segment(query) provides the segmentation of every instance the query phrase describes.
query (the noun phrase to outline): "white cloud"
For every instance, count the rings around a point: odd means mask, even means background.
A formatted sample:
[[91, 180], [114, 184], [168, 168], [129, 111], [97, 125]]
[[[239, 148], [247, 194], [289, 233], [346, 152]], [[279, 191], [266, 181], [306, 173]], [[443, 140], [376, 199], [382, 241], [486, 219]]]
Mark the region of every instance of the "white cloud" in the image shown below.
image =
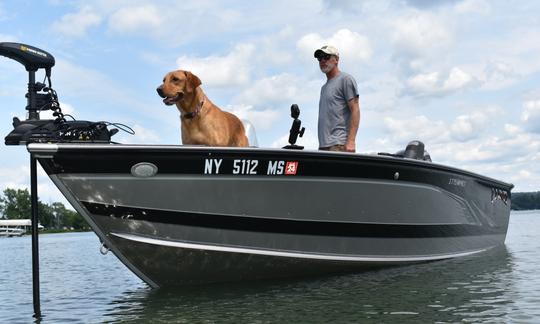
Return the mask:
[[127, 7], [119, 9], [110, 16], [108, 21], [110, 30], [119, 33], [128, 33], [141, 32], [145, 33], [149, 32], [158, 32], [165, 24], [165, 19], [162, 11], [152, 4], [143, 5], [134, 7]]
[[475, 14], [488, 15], [491, 11], [491, 7], [489, 3], [485, 0], [465, 0], [457, 3], [454, 8], [456, 12], [462, 14]]
[[454, 122], [450, 125], [450, 129], [452, 138], [462, 142], [477, 138], [484, 129], [488, 121], [488, 116], [481, 112], [476, 112], [469, 115], [464, 115], [458, 116]]
[[[114, 140], [121, 143], [126, 144], [159, 144], [163, 142], [158, 134], [154, 131], [150, 129], [144, 127], [138, 124], [131, 127], [135, 132], [134, 136], [121, 131]], [[108, 128], [115, 128], [113, 126]], [[178, 136], [180, 139], [180, 132]]]
[[279, 65], [281, 68], [291, 66], [294, 62], [296, 54], [291, 48], [294, 44], [293, 37], [295, 37], [294, 30], [291, 26], [286, 26], [277, 33], [266, 36], [259, 40], [256, 57], [257, 63], [263, 66], [274, 65]]
[[505, 62], [501, 61], [492, 61], [494, 62], [489, 62], [485, 65], [484, 70], [480, 73], [479, 78], [482, 84], [481, 89], [488, 90], [498, 90], [506, 87], [516, 82], [521, 76], [510, 63]]
[[303, 57], [312, 59], [314, 51], [324, 45], [330, 45], [335, 46], [338, 50], [342, 59], [349, 61], [363, 62], [367, 61], [372, 57], [373, 53], [372, 47], [368, 38], [365, 36], [347, 29], [340, 29], [330, 37], [325, 38], [316, 33], [307, 34], [298, 40], [297, 47], [302, 53]]
[[202, 81], [203, 85], [219, 87], [227, 87], [241, 85], [246, 83], [250, 80], [251, 66], [251, 59], [255, 50], [255, 46], [251, 44], [238, 44], [231, 52], [224, 56], [211, 56], [203, 58], [194, 58], [185, 56], [179, 57], [176, 61], [179, 69], [191, 71], [199, 77]]
[[439, 72], [435, 72], [419, 74], [412, 76], [405, 81], [405, 93], [422, 97], [423, 96], [442, 96], [464, 89], [477, 83], [474, 77], [468, 73], [457, 67], [453, 67], [447, 75], [444, 75]]
[[452, 91], [460, 89], [465, 87], [472, 83], [473, 77], [459, 68], [455, 67], [450, 71], [448, 78], [444, 81], [443, 85], [443, 89], [447, 91]]
[[[76, 97], [78, 101], [97, 100], [101, 100], [106, 101], [110, 106], [114, 103], [121, 107], [135, 107], [143, 109], [144, 105], [130, 92], [130, 88], [126, 87], [124, 83], [117, 83], [106, 73], [79, 65], [73, 63], [62, 59], [57, 59], [56, 64], [53, 71], [55, 88], [57, 91], [61, 91], [60, 96], [62, 99], [62, 93], [68, 93], [72, 98]], [[79, 112], [84, 113], [93, 112], [95, 115], [95, 111], [89, 111], [81, 109]], [[150, 93], [154, 94], [155, 90]]]
[[411, 6], [424, 9], [435, 8], [433, 7], [444, 6], [450, 4], [456, 1], [457, 0], [440, 0], [436, 1], [424, 0], [405, 0], [404, 2]]
[[256, 24], [249, 25], [246, 21], [246, 16], [231, 8], [231, 5], [223, 5], [210, 1], [164, 1], [133, 0], [129, 1], [102, 1], [97, 5], [107, 16], [108, 31], [116, 36], [128, 35], [138, 37], [143, 37], [157, 41], [169, 47], [187, 43], [194, 39], [200, 40], [215, 37], [219, 34], [229, 31], [240, 24], [245, 29]]
[[[286, 144], [291, 120], [288, 116], [290, 103], [300, 104], [303, 124], [307, 129], [305, 137], [298, 140], [300, 145], [317, 148], [316, 125], [319, 89], [324, 80], [313, 59], [313, 51], [325, 43], [333, 43], [342, 53], [341, 67], [358, 79], [361, 98], [362, 119], [358, 142], [362, 151], [373, 148], [378, 151], [402, 149], [412, 139], [422, 140], [435, 161], [515, 182], [522, 188], [538, 189], [540, 173], [540, 122], [536, 102], [540, 97], [536, 89], [540, 68], [540, 34], [535, 15], [540, 5], [533, 1], [508, 3], [483, 0], [330, 1], [310, 3], [301, 2], [256, 3], [247, 5], [240, 2], [219, 3], [212, 1], [164, 1], [132, 0], [83, 2], [42, 2], [40, 22], [23, 20], [25, 7], [13, 1], [9, 13], [0, 1], [0, 18], [4, 27], [0, 39], [10, 41], [43, 25], [55, 26], [64, 35], [85, 35], [79, 43], [57, 41], [46, 46], [58, 59], [53, 71], [54, 83], [61, 99], [74, 105], [78, 119], [121, 121], [129, 125], [137, 124], [137, 138], [120, 133], [113, 138], [124, 136], [129, 143], [181, 142], [177, 108], [163, 106], [154, 89], [171, 63], [190, 70], [199, 75], [208, 94], [217, 102], [234, 104], [227, 108], [256, 125], [261, 144], [280, 147]], [[0, 59], [0, 94], [6, 107], [11, 107], [4, 113], [18, 115], [25, 102], [20, 90], [26, 87], [26, 75], [17, 63]], [[501, 106], [507, 114], [493, 114], [479, 107]], [[6, 162], [13, 161], [13, 154], [9, 151], [2, 155]], [[27, 152], [23, 154], [18, 164], [27, 165]], [[285, 5], [288, 11], [274, 10]], [[62, 102], [64, 112], [70, 107]], [[5, 133], [11, 130], [8, 122]]]
[[479, 139], [477, 146], [479, 150], [483, 152], [487, 155], [491, 155], [492, 161], [496, 163], [502, 163], [505, 161], [528, 161], [540, 148], [540, 140], [536, 137], [527, 133], [523, 133], [515, 136], [501, 137], [495, 136], [491, 136]]
[[234, 99], [235, 101], [256, 106], [266, 106], [278, 104], [282, 105], [303, 102], [312, 99], [313, 94], [317, 94], [320, 87], [320, 81], [314, 81], [312, 82], [304, 80], [297, 76], [286, 73], [281, 74], [268, 77], [258, 80], [251, 86]]
[[30, 169], [28, 165], [23, 165], [13, 168], [14, 167], [4, 168], [0, 168], [0, 177], [2, 180], [2, 185], [1, 183], [2, 188], [23, 189], [27, 187], [29, 183], [29, 179]]
[[230, 112], [234, 114], [241, 119], [247, 120], [254, 125], [256, 131], [266, 130], [270, 129], [281, 116], [277, 111], [272, 109], [268, 109], [256, 110], [253, 106], [249, 105], [229, 105], [225, 107], [225, 110]]
[[[445, 151], [448, 145], [454, 145], [464, 152], [474, 152], [470, 155], [481, 160], [497, 155], [497, 147], [501, 141], [499, 138], [495, 137], [488, 141], [484, 136], [488, 128], [496, 119], [502, 115], [502, 110], [497, 107], [489, 107], [474, 111], [469, 114], [457, 116], [452, 122], [448, 122], [440, 120], [434, 121], [423, 115], [416, 116], [409, 118], [399, 119], [388, 117], [384, 118], [384, 126], [387, 132], [390, 136], [383, 142], [389, 145], [393, 144], [398, 146], [416, 139], [422, 141], [431, 147], [440, 148], [441, 153], [445, 156], [450, 153], [454, 154], [458, 157], [466, 153], [454, 153]], [[507, 124], [504, 128], [509, 139], [518, 136], [524, 135], [517, 127]], [[490, 148], [487, 153], [479, 148], [488, 145]], [[461, 161], [466, 158], [457, 158]], [[491, 142], [495, 144], [486, 144]]]
[[493, 162], [497, 159], [503, 156], [500, 150], [493, 150], [492, 147], [487, 146], [481, 141], [473, 141], [475, 142], [462, 143], [450, 142], [439, 145], [433, 146], [431, 153], [432, 158], [437, 158], [440, 160], [449, 162], [442, 162], [452, 165], [458, 166], [464, 163], [472, 163], [485, 162], [489, 161]]
[[[100, 95], [99, 96], [114, 98], [117, 94], [116, 90], [112, 86], [112, 82], [106, 74], [65, 60], [57, 59], [54, 69], [55, 87], [62, 88], [63, 92], [68, 91], [72, 94], [86, 96]], [[83, 80], [86, 82], [73, 82], [73, 80]]]
[[322, 4], [325, 10], [332, 12], [333, 11], [340, 11], [344, 13], [351, 13], [349, 12], [360, 13], [362, 10], [362, 6], [370, 2], [363, 2], [355, 0], [342, 0], [338, 1], [326, 0], [322, 0]]
[[453, 38], [451, 33], [440, 18], [427, 11], [418, 11], [416, 10], [404, 17], [397, 18], [393, 24], [394, 28], [393, 41], [397, 51], [396, 56], [406, 55], [407, 56], [414, 55], [412, 56], [422, 55], [435, 49], [444, 48], [450, 44]]
[[405, 119], [397, 119], [390, 117], [384, 118], [384, 125], [393, 142], [398, 143], [407, 143], [412, 140], [419, 140], [425, 142], [429, 141], [432, 143], [437, 143], [447, 141], [449, 135], [446, 124], [442, 121], [433, 121], [425, 116], [421, 115]]
[[519, 126], [511, 124], [505, 124], [504, 127], [505, 132], [510, 136], [515, 136], [523, 132], [522, 128], [519, 127]]
[[459, 116], [456, 120], [451, 126], [452, 136], [458, 140], [465, 141], [476, 137], [475, 128], [475, 120], [469, 116]]
[[[30, 170], [29, 165], [20, 165], [20, 166], [8, 168], [0, 168], [0, 179], [2, 179], [0, 186], [0, 196], [6, 188], [12, 189], [21, 190], [27, 189], [30, 192], [29, 184], [30, 186]], [[39, 200], [45, 203], [56, 202], [62, 202], [66, 207], [71, 208], [71, 206], [52, 182], [38, 163], [37, 173], [38, 177], [38, 192]]]
[[526, 128], [530, 131], [540, 133], [540, 100], [532, 100], [524, 103], [524, 107], [523, 111], [521, 115], [521, 119], [524, 123]]
[[86, 35], [88, 29], [92, 27], [97, 26], [101, 23], [102, 17], [91, 8], [89, 7], [82, 7], [79, 12], [75, 13], [70, 13], [62, 16], [60, 20], [53, 23], [52, 25], [52, 29], [63, 34], [67, 36], [76, 37], [81, 37]]

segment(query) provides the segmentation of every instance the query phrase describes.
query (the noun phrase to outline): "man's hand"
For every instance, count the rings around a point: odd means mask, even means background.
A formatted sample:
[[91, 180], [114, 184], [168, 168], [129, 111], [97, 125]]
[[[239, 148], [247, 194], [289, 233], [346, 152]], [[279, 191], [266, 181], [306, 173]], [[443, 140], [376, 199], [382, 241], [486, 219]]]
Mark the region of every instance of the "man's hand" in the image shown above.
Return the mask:
[[353, 141], [347, 141], [345, 144], [345, 151], [348, 152], [354, 153], [356, 150], [356, 143]]

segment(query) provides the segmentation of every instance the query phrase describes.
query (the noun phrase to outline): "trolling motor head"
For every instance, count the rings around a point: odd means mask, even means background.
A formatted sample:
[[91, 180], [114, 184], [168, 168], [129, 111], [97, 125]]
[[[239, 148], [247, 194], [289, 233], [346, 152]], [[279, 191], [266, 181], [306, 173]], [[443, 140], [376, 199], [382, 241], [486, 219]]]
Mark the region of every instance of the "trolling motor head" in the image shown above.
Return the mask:
[[24, 65], [27, 71], [36, 71], [41, 68], [45, 68], [49, 77], [51, 69], [55, 64], [55, 60], [53, 56], [47, 52], [32, 46], [18, 43], [2, 42], [0, 45], [0, 55], [2, 55], [12, 59]]
[[[27, 101], [28, 118], [22, 122], [16, 117], [12, 118], [14, 130], [5, 137], [5, 145], [13, 145], [26, 144], [32, 142], [86, 141], [110, 142], [110, 137], [119, 131], [116, 129], [108, 130], [106, 124], [102, 122], [97, 123], [84, 121], [66, 121], [61, 110], [57, 94], [52, 88], [51, 75], [51, 70], [55, 63], [54, 57], [49, 53], [36, 47], [20, 43], [0, 42], [0, 55], [10, 58], [24, 65], [29, 74], [28, 91], [26, 95]], [[52, 110], [56, 120], [40, 120], [39, 113], [43, 110]], [[35, 81], [35, 72], [40, 69], [45, 69], [47, 84]]]

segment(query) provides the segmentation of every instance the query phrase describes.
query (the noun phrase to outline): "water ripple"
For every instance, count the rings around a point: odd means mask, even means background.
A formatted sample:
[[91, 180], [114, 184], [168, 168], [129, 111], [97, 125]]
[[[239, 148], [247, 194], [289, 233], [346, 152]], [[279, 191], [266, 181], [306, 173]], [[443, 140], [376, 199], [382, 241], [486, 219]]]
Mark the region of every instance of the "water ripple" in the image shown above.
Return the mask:
[[[540, 265], [537, 261], [540, 256], [540, 243], [535, 236], [540, 229], [540, 213], [513, 213], [506, 246], [464, 258], [399, 267], [348, 275], [288, 280], [236, 283], [169, 289], [153, 290], [128, 271], [111, 253], [103, 257], [99, 252], [99, 242], [93, 233], [40, 235], [41, 285], [43, 323], [101, 323], [105, 322], [154, 323], [196, 323], [238, 322], [261, 323], [286, 322], [323, 323], [330, 322], [429, 322], [444, 323], [467, 322], [538, 322], [540, 318]], [[32, 303], [30, 237], [0, 239], [0, 323], [32, 323]]]

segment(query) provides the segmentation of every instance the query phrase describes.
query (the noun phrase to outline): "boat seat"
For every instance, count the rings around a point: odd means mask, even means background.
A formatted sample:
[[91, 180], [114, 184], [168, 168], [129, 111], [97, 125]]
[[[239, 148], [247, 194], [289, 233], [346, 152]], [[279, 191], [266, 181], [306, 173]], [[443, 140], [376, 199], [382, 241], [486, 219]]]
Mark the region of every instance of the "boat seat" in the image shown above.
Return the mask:
[[258, 141], [256, 133], [255, 128], [252, 123], [248, 120], [244, 119], [240, 119], [244, 127], [246, 135], [248, 139], [249, 145], [251, 147], [258, 147]]

